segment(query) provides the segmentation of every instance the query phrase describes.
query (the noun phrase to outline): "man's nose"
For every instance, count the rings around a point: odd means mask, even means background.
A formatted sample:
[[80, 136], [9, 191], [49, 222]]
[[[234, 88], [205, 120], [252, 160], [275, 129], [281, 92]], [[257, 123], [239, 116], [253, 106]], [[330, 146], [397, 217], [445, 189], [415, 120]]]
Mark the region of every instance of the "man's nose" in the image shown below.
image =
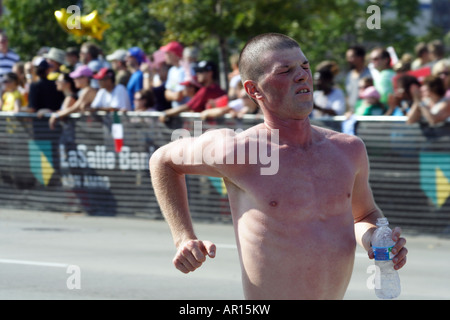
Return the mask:
[[308, 70], [303, 69], [305, 68], [300, 67], [298, 72], [296, 74], [295, 78], [295, 82], [303, 82], [307, 81], [310, 76], [309, 72], [309, 68]]

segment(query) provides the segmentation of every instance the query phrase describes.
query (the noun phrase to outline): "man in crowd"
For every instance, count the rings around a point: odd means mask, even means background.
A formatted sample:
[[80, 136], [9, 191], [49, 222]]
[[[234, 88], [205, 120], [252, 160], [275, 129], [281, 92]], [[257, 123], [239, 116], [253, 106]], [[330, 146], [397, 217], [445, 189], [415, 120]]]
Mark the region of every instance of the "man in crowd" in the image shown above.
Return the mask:
[[226, 94], [216, 82], [217, 72], [215, 64], [209, 61], [200, 61], [195, 69], [197, 80], [202, 86], [188, 102], [178, 107], [166, 110], [160, 118], [160, 122], [165, 122], [169, 116], [171, 117], [187, 111], [197, 112], [201, 112], [205, 109], [207, 102], [211, 99], [215, 99]]
[[347, 95], [347, 103], [349, 107], [350, 111], [354, 112], [356, 103], [359, 97], [359, 84], [360, 80], [367, 77], [371, 77], [370, 71], [366, 65], [365, 61], [365, 57], [366, 53], [365, 48], [361, 46], [356, 45], [349, 48], [346, 53], [346, 59], [350, 70], [347, 75], [346, 80], [345, 87]]
[[183, 91], [184, 87], [180, 84], [186, 80], [186, 73], [181, 61], [182, 60], [184, 47], [178, 42], [172, 41], [159, 49], [165, 53], [165, 60], [167, 64], [171, 66], [168, 73], [167, 80], [165, 86], [165, 98], [171, 102], [172, 108], [178, 107], [183, 104], [187, 102], [190, 98], [183, 96]]
[[[15, 53], [13, 51], [9, 49], [9, 43], [7, 35], [0, 31], [0, 80], [1, 80], [3, 76], [12, 71], [13, 65], [19, 61], [20, 61], [20, 57]], [[0, 95], [1, 97], [2, 89], [2, 85], [0, 81]]]
[[377, 90], [380, 94], [380, 102], [386, 105], [388, 104], [388, 99], [389, 95], [394, 93], [393, 80], [395, 73], [391, 66], [391, 58], [389, 53], [386, 49], [380, 48], [376, 48], [370, 53], [370, 58], [373, 64], [374, 69], [376, 70], [375, 74], [372, 74], [374, 81], [374, 85]]
[[131, 106], [130, 101], [127, 90], [123, 85], [115, 83], [115, 74], [113, 70], [106, 68], [102, 68], [98, 73], [93, 76], [93, 78], [99, 81], [100, 89], [97, 93], [91, 105], [91, 109], [111, 111], [118, 110], [130, 110]]

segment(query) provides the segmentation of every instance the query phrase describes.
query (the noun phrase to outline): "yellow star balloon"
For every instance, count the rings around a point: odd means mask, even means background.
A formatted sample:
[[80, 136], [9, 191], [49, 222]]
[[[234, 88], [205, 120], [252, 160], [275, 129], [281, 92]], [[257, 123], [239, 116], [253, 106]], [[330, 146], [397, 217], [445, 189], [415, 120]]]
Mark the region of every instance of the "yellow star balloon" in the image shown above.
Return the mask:
[[65, 8], [60, 9], [62, 10], [58, 10], [54, 12], [55, 17], [60, 26], [67, 32], [72, 34], [76, 36], [80, 36], [84, 35], [84, 30], [76, 26], [80, 24], [79, 23], [76, 16], [73, 18], [76, 20], [72, 20], [73, 25], [69, 23], [69, 19], [73, 15], [69, 15]]
[[102, 40], [103, 36], [103, 34], [109, 27], [110, 29], [110, 25], [104, 21], [103, 21], [99, 15], [97, 10], [94, 10], [94, 11], [87, 15], [81, 17], [81, 24], [82, 28], [86, 30], [86, 35], [96, 38], [98, 40]]
[[106, 31], [111, 26], [100, 18], [97, 10], [92, 11], [89, 15], [81, 16], [74, 14], [70, 14], [63, 8], [56, 11], [54, 13], [56, 19], [59, 24], [65, 31], [78, 37], [85, 36], [89, 36], [97, 39], [98, 40], [102, 40], [104, 31]]

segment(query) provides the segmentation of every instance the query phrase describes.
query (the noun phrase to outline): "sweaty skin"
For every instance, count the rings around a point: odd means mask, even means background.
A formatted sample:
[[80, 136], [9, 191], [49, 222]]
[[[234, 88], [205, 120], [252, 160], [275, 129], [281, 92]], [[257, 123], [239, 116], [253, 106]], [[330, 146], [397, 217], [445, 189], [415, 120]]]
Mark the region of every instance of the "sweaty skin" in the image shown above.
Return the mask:
[[[243, 287], [246, 299], [343, 299], [353, 268], [355, 247], [357, 242], [368, 251], [369, 258], [374, 258], [370, 246], [370, 237], [375, 227], [376, 218], [383, 216], [375, 203], [369, 185], [369, 167], [365, 146], [359, 138], [310, 125], [308, 116], [312, 109], [312, 78], [307, 61], [300, 48], [266, 52], [260, 61], [266, 68], [264, 75], [259, 81], [245, 81], [244, 86], [248, 94], [259, 103], [264, 113], [265, 122], [236, 135], [225, 129], [210, 131], [197, 138], [177, 140], [157, 150], [149, 161], [153, 186], [163, 213], [171, 229], [175, 244], [178, 249], [173, 262], [180, 271], [187, 273], [199, 268], [207, 257], [214, 258], [216, 249], [212, 242], [199, 240], [193, 229], [186, 195], [185, 174], [199, 174], [224, 178], [227, 187], [241, 266]], [[263, 131], [268, 137], [267, 149], [278, 152], [278, 171], [271, 175], [261, 175], [262, 163], [250, 164], [248, 151], [245, 164], [231, 163], [224, 161], [186, 161], [174, 164], [173, 158], [183, 149], [187, 159], [193, 159], [200, 150], [224, 145], [223, 160], [244, 146], [249, 146]], [[397, 243], [394, 250], [397, 254], [396, 269], [401, 268], [406, 261], [405, 239], [400, 238], [400, 229], [395, 229], [393, 238]], [[276, 131], [279, 137], [278, 141], [271, 139]]]

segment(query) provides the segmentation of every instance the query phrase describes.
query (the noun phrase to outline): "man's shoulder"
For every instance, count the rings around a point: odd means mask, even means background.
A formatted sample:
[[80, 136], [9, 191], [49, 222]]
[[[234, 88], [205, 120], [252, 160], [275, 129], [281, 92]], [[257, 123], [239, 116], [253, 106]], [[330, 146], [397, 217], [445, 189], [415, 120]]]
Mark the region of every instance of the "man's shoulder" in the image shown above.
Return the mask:
[[352, 135], [336, 131], [326, 128], [315, 126], [312, 128], [326, 141], [335, 145], [341, 148], [347, 148], [358, 149], [365, 148], [365, 144], [359, 137]]
[[125, 86], [121, 84], [117, 84], [114, 89], [114, 93], [117, 94], [127, 94], [127, 90]]
[[245, 130], [239, 129], [234, 130], [229, 128], [225, 128], [213, 129], [208, 130], [199, 137], [203, 142], [207, 142], [217, 144], [225, 144], [229, 147], [233, 146], [237, 147], [241, 145], [247, 144], [255, 140], [256, 141], [262, 135], [261, 130], [264, 130], [265, 137], [267, 137], [266, 132], [267, 130], [263, 128], [265, 126], [257, 125], [252, 127]]
[[20, 56], [18, 54], [11, 50], [7, 50], [9, 51], [5, 54], [1, 54], [2, 58], [5, 59], [11, 60], [16, 62], [20, 61]]

